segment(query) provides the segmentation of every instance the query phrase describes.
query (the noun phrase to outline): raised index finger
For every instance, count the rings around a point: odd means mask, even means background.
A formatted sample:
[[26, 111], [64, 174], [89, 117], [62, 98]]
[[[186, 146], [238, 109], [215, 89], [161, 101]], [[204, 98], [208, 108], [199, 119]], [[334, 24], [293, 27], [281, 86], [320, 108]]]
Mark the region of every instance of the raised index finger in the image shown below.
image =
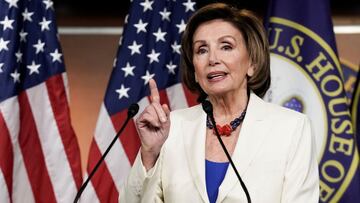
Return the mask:
[[149, 84], [151, 96], [150, 95], [151, 101], [151, 102], [155, 102], [160, 103], [160, 98], [156, 83], [154, 79], [150, 79]]

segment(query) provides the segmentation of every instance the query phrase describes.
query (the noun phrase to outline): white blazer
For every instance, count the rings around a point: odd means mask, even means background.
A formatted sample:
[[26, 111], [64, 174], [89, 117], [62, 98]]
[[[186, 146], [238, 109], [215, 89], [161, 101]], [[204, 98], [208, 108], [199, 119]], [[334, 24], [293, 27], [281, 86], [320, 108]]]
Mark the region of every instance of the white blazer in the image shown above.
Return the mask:
[[[247, 113], [240, 131], [240, 135], [232, 157], [234, 163], [249, 192], [252, 202], [257, 203], [285, 202], [292, 203], [314, 203], [319, 201], [319, 179], [314, 137], [312, 135], [309, 120], [305, 115], [265, 102], [252, 93], [248, 104]], [[139, 154], [132, 168], [128, 179], [120, 193], [120, 203], [150, 202], [187, 203], [209, 202], [206, 190], [205, 175], [205, 153], [206, 115], [203, 111], [201, 105], [190, 108], [173, 111], [170, 116], [171, 122], [170, 134], [162, 149], [158, 159], [154, 167], [146, 173]], [[224, 179], [219, 188], [217, 203], [228, 203], [247, 202], [245, 194], [230, 164]]]

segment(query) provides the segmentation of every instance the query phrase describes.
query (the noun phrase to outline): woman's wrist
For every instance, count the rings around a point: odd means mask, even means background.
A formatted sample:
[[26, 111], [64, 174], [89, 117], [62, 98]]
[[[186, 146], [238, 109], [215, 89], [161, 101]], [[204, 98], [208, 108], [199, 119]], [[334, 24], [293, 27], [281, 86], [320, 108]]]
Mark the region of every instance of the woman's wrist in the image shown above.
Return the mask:
[[141, 156], [142, 162], [146, 170], [147, 171], [154, 167], [155, 164], [157, 160], [160, 153], [160, 150], [152, 150], [144, 149], [144, 147], [141, 147]]

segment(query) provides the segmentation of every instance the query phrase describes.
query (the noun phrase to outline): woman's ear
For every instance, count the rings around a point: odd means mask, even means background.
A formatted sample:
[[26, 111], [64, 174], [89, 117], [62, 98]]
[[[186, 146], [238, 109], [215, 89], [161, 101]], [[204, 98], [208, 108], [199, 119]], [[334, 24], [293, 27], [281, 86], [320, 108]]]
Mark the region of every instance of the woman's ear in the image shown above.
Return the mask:
[[194, 74], [195, 82], [198, 83], [198, 79], [197, 78], [196, 72], [194, 72]]
[[254, 65], [250, 65], [247, 71], [247, 75], [250, 77], [252, 77], [254, 74], [255, 70], [255, 66]]

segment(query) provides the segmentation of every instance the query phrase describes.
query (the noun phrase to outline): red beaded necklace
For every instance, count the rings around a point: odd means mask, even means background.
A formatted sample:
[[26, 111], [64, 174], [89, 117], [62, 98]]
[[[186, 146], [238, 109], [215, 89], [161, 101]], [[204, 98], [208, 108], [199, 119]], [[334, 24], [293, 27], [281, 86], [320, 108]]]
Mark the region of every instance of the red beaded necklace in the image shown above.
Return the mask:
[[[236, 129], [241, 123], [244, 120], [246, 112], [246, 109], [244, 109], [242, 113], [241, 113], [239, 117], [235, 118], [234, 120], [229, 123], [231, 124], [226, 124], [222, 126], [220, 125], [216, 125], [216, 127], [221, 137], [222, 136], [230, 136], [232, 132], [236, 130]], [[209, 129], [212, 129], [214, 134], [216, 135], [215, 129], [208, 116], [206, 124]]]

